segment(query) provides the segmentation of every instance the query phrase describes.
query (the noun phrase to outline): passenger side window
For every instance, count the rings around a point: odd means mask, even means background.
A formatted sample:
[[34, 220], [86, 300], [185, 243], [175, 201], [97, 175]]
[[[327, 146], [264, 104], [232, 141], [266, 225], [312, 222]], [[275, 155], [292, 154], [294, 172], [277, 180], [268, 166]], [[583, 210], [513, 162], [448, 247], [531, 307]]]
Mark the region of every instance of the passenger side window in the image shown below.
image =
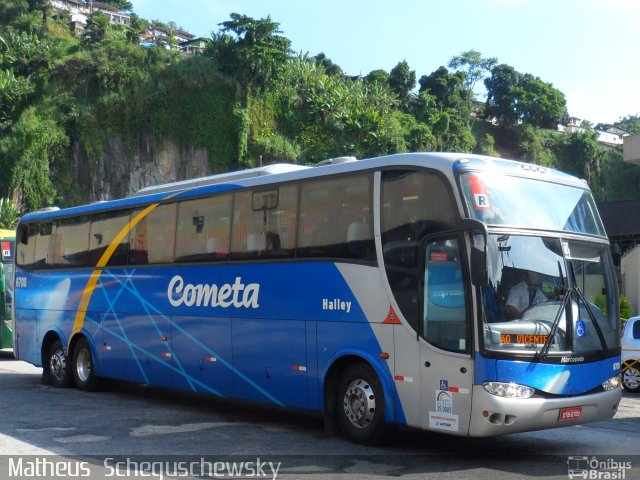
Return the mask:
[[228, 258], [229, 252], [232, 195], [224, 195], [214, 197], [182, 202], [178, 205], [178, 217], [176, 231], [176, 262], [195, 262], [224, 260]]
[[286, 185], [262, 190], [246, 191], [234, 194], [234, 214], [232, 230], [232, 259], [269, 258], [293, 257], [297, 211], [298, 185]]
[[298, 257], [344, 258], [348, 259], [369, 260], [375, 259], [375, 248], [373, 236], [371, 197], [371, 175], [357, 175], [303, 183], [301, 189], [300, 212], [298, 230]]
[[54, 226], [52, 222], [48, 222], [37, 225], [37, 235], [35, 239], [34, 268], [45, 268], [47, 264], [51, 264], [48, 259], [51, 248], [52, 238]]
[[[103, 213], [93, 215], [89, 240], [89, 266], [96, 266], [104, 254], [116, 237], [127, 225], [130, 219], [129, 210]], [[118, 266], [127, 265], [127, 260], [129, 241], [128, 234], [124, 240], [119, 243], [104, 266]]]
[[464, 352], [468, 350], [468, 343], [469, 334], [466, 309], [466, 301], [463, 272], [458, 242], [457, 238], [441, 238], [428, 243], [424, 250], [424, 261], [425, 267], [423, 281], [423, 313], [422, 336], [430, 343], [442, 349], [457, 352]]
[[25, 267], [32, 267], [34, 262], [36, 239], [38, 231], [38, 224], [32, 223], [34, 224], [25, 224], [21, 225], [18, 234], [16, 244], [16, 261], [18, 265]]
[[[175, 203], [158, 206], [140, 220], [130, 232], [130, 242], [129, 264], [138, 265], [173, 262], [174, 254], [176, 218], [177, 207]], [[144, 210], [134, 210], [131, 217], [133, 222]]]
[[53, 266], [68, 267], [85, 267], [87, 260], [90, 220], [89, 216], [81, 216], [77, 217], [59, 219], [55, 229], [52, 240], [53, 250], [52, 255], [48, 258], [48, 263]]

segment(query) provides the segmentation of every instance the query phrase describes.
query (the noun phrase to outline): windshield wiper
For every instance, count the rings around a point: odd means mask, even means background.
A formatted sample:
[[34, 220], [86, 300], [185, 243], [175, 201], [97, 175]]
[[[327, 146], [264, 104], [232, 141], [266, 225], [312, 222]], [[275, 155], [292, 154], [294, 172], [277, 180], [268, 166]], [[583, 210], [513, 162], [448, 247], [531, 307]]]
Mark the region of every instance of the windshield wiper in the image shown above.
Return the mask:
[[543, 346], [540, 350], [536, 355], [536, 359], [541, 360], [547, 356], [553, 339], [557, 330], [562, 314], [565, 310], [570, 299], [573, 288], [569, 288], [565, 293], [562, 303], [558, 311], [554, 320], [548, 337]]

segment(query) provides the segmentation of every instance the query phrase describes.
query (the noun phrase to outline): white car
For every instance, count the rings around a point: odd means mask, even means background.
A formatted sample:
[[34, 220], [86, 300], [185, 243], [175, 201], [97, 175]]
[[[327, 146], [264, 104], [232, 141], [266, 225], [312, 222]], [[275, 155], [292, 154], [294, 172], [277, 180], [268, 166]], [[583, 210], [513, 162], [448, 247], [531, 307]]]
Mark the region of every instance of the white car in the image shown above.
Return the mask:
[[622, 383], [625, 390], [636, 393], [640, 392], [640, 316], [629, 318], [625, 324], [621, 340], [622, 350]]

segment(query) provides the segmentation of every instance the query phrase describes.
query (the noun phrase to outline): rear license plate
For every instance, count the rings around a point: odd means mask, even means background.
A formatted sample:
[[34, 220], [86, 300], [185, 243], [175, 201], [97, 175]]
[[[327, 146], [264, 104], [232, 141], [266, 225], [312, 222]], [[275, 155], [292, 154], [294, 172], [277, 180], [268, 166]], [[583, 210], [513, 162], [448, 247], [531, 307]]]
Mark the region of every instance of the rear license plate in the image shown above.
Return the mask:
[[582, 416], [582, 407], [567, 407], [560, 410], [559, 420], [566, 420], [577, 419]]

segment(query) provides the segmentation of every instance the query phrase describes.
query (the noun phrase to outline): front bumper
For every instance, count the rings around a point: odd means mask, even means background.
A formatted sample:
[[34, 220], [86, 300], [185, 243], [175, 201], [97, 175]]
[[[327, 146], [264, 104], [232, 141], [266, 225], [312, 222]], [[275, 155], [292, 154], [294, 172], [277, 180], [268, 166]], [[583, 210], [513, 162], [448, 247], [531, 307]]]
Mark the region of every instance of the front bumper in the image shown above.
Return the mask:
[[[617, 411], [621, 398], [621, 388], [597, 393], [570, 397], [554, 398], [505, 398], [496, 396], [489, 393], [480, 385], [473, 386], [472, 408], [469, 435], [475, 437], [492, 436], [520, 432], [562, 427], [606, 420], [612, 418]], [[582, 415], [576, 419], [560, 420], [560, 410], [568, 407], [582, 407]]]

